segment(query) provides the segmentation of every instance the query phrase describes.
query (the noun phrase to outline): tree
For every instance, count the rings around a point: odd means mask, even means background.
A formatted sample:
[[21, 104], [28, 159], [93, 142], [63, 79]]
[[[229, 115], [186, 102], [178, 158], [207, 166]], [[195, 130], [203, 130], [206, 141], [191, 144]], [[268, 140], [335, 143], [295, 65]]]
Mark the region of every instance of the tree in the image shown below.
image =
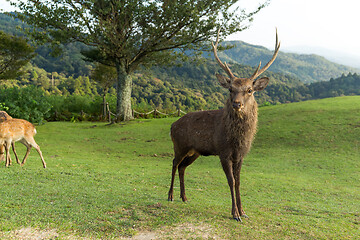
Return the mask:
[[114, 67], [107, 66], [102, 64], [97, 64], [94, 69], [91, 73], [91, 78], [95, 81], [101, 86], [103, 93], [103, 117], [106, 118], [106, 95], [109, 90], [109, 88], [113, 86], [116, 81], [116, 69], [114, 69]]
[[132, 118], [131, 107], [132, 74], [140, 65], [144, 66], [170, 64], [180, 57], [186, 57], [185, 52], [191, 52], [195, 55], [200, 55], [199, 51], [211, 49], [207, 41], [216, 35], [217, 29], [222, 28], [222, 38], [226, 35], [246, 29], [253, 16], [268, 3], [260, 5], [254, 12], [247, 13], [237, 7], [232, 7], [238, 0], [124, 0], [120, 1], [108, 0], [68, 0], [64, 1], [54, 0], [42, 1], [28, 0], [10, 1], [20, 9], [17, 16], [37, 30], [27, 31], [35, 40], [42, 43], [50, 42], [56, 50], [59, 43], [65, 43], [73, 41], [79, 41], [93, 48], [82, 52], [89, 60], [115, 67], [117, 72], [117, 105], [116, 112], [118, 121], [128, 120]]
[[29, 60], [35, 56], [33, 47], [30, 46], [26, 41], [26, 40], [20, 37], [12, 36], [7, 34], [0, 30], [0, 79], [9, 79], [14, 78], [21, 74], [20, 68], [30, 61]]

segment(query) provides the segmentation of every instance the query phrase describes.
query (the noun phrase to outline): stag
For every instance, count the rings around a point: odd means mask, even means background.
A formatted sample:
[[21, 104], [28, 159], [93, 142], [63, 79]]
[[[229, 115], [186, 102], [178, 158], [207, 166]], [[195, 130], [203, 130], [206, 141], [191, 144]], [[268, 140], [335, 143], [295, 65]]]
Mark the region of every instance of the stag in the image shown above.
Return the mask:
[[229, 97], [223, 109], [188, 113], [172, 124], [171, 129], [171, 138], [173, 143], [175, 156], [173, 160], [171, 184], [168, 194], [168, 200], [173, 202], [173, 192], [174, 180], [176, 172], [178, 169], [180, 182], [180, 196], [184, 203], [187, 199], [185, 192], [184, 175], [186, 167], [193, 163], [200, 155], [206, 156], [218, 154], [230, 188], [232, 203], [232, 215], [235, 220], [241, 221], [241, 217], [248, 218], [241, 203], [240, 190], [240, 172], [244, 157], [249, 151], [256, 132], [258, 119], [257, 114], [257, 104], [254, 95], [255, 92], [263, 90], [267, 85], [269, 81], [268, 77], [258, 78], [263, 72], [267, 70], [274, 61], [279, 51], [280, 45], [278, 42], [278, 36], [276, 31], [276, 41], [274, 53], [271, 59], [265, 66], [261, 68], [261, 62], [251, 77], [245, 78], [239, 78], [234, 75], [227, 64], [222, 62], [219, 58], [217, 52], [220, 30], [217, 35], [216, 43], [212, 43], [214, 56], [219, 65], [226, 73], [228, 77], [217, 74], [215, 74], [221, 86], [229, 90]]

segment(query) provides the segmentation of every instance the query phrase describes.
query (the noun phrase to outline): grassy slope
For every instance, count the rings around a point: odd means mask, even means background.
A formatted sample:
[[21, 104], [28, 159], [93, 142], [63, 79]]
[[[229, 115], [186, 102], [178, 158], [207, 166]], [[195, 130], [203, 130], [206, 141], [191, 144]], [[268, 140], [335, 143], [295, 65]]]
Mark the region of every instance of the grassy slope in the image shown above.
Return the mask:
[[[343, 97], [260, 108], [259, 129], [252, 151], [246, 159], [242, 171], [242, 197], [245, 209], [250, 218], [241, 223], [231, 220], [231, 203], [226, 180], [217, 157], [201, 157], [187, 169], [186, 180], [188, 203], [182, 203], [178, 197], [172, 202], [167, 202], [167, 197], [172, 159], [172, 145], [169, 135], [169, 128], [175, 118], [137, 121], [122, 125], [106, 126], [102, 123], [74, 123], [56, 122], [37, 127], [38, 133], [36, 140], [42, 149], [48, 168], [43, 170], [37, 152], [33, 150], [24, 168], [15, 165], [9, 168], [1, 167], [0, 182], [2, 186], [0, 193], [0, 231], [4, 232], [27, 227], [42, 229], [56, 229], [63, 235], [90, 236], [104, 238], [131, 236], [142, 231], [153, 231], [169, 237], [210, 237], [245, 239], [275, 238], [320, 239], [360, 238], [359, 228], [360, 220], [360, 185], [359, 181], [360, 163], [360, 97]], [[178, 230], [177, 236], [172, 235], [176, 226], [193, 226], [201, 232], [207, 231], [206, 235]], [[179, 184], [176, 180], [175, 196], [179, 195]], [[17, 144], [19, 154], [24, 152], [24, 147]]]

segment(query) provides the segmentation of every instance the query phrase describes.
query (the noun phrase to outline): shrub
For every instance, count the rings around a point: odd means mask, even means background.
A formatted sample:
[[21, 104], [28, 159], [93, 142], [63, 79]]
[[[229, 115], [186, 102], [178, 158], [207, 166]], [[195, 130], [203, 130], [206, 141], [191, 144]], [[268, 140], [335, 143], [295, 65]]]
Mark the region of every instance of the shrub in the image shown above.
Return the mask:
[[87, 95], [83, 96], [78, 95], [60, 96], [56, 96], [48, 96], [48, 99], [52, 106], [50, 114], [49, 120], [56, 121], [72, 121], [95, 120], [99, 120], [102, 113], [102, 100], [100, 96], [92, 97]]
[[15, 118], [25, 119], [31, 122], [41, 124], [44, 120], [48, 118], [51, 106], [44, 94], [44, 91], [33, 86], [21, 88], [16, 87], [4, 89], [0, 89], [0, 102], [7, 108], [1, 108], [8, 112], [8, 114]]

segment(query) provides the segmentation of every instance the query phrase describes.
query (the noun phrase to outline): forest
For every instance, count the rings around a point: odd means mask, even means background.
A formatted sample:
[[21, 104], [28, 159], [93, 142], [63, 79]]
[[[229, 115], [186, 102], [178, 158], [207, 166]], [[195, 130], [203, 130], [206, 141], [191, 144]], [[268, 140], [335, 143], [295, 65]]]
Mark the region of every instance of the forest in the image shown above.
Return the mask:
[[[62, 55], [55, 57], [47, 44], [35, 49], [36, 55], [23, 69], [23, 74], [13, 79], [1, 80], [0, 85], [0, 101], [2, 110], [8, 111], [10, 115], [35, 122], [63, 120], [77, 121], [82, 120], [100, 120], [104, 118], [103, 111], [103, 98], [108, 102], [111, 111], [115, 113], [116, 98], [115, 81], [110, 81], [110, 85], [105, 87], [92, 76], [95, 65], [82, 59], [81, 50], [86, 47], [79, 43], [72, 43], [62, 46], [64, 50]], [[139, 112], [147, 112], [155, 108], [166, 113], [174, 112], [179, 109], [186, 112], [190, 111], [221, 108], [227, 96], [227, 91], [220, 86], [215, 77], [215, 72], [221, 72], [216, 62], [207, 54], [203, 54], [204, 57], [195, 61], [177, 62], [173, 65], [159, 67], [141, 68], [133, 74], [132, 107]], [[305, 72], [310, 70], [305, 68], [302, 73], [295, 73], [289, 70], [285, 72], [283, 67], [275, 62], [274, 66], [263, 75], [270, 78], [270, 84], [265, 90], [256, 94], [257, 101], [261, 105], [279, 104], [321, 98], [349, 95], [360, 95], [360, 76], [356, 73], [349, 73], [353, 69], [327, 62], [325, 66], [333, 75], [340, 76], [331, 78], [327, 81], [318, 81], [329, 75], [323, 75], [318, 78], [313, 77], [319, 73], [308, 75], [304, 81]], [[240, 64], [236, 62], [241, 60], [235, 58], [239, 48], [234, 47], [222, 54], [221, 57], [228, 60], [232, 70], [238, 77], [246, 77], [251, 75], [255, 69], [250, 61]], [[261, 47], [238, 42], [229, 44], [240, 44], [243, 57], [247, 59], [262, 59], [272, 52]], [[17, 26], [21, 23], [4, 14], [0, 14], [0, 30], [13, 35], [22, 35]], [[293, 63], [297, 59], [302, 61], [305, 57], [301, 55], [285, 54], [281, 53], [278, 60], [283, 66], [286, 61]], [[310, 56], [311, 60], [308, 64], [323, 66], [324, 62], [320, 56], [315, 58]], [[302, 69], [295, 66], [293, 68]]]

